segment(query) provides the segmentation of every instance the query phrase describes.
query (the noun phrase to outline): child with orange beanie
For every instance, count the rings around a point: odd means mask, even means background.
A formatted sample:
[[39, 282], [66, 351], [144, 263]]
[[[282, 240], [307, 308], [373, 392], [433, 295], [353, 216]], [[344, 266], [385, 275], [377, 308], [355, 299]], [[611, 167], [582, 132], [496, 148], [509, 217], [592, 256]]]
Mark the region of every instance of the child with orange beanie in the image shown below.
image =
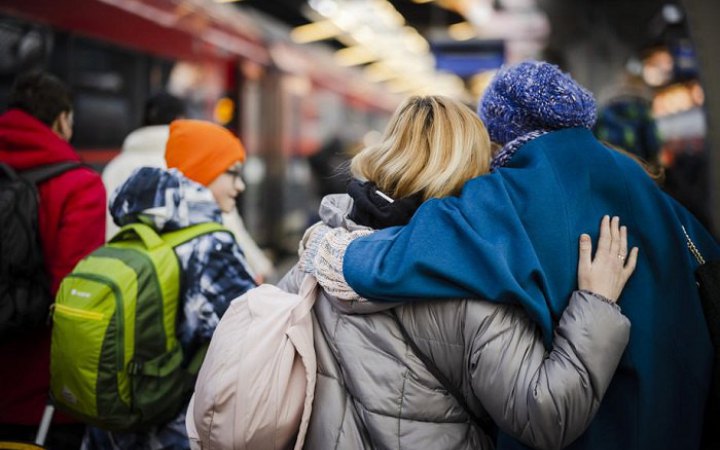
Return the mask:
[[[205, 222], [222, 222], [221, 213], [234, 210], [236, 196], [245, 189], [240, 170], [246, 153], [239, 140], [225, 128], [208, 122], [193, 120], [176, 120], [170, 124], [170, 132], [165, 154], [168, 169], [144, 167], [136, 170], [121, 187], [116, 190], [110, 201], [110, 212], [117, 225], [140, 222], [150, 225], [160, 233], [179, 229]], [[223, 231], [202, 235], [175, 248], [183, 275], [183, 288], [180, 299], [178, 338], [189, 361], [198, 348], [209, 341], [222, 315], [233, 300], [255, 285], [243, 253], [230, 232]], [[164, 425], [138, 432], [112, 433], [95, 428], [89, 428], [83, 443], [83, 449], [153, 449], [157, 448], [190, 449], [185, 427], [185, 407], [174, 420]]]

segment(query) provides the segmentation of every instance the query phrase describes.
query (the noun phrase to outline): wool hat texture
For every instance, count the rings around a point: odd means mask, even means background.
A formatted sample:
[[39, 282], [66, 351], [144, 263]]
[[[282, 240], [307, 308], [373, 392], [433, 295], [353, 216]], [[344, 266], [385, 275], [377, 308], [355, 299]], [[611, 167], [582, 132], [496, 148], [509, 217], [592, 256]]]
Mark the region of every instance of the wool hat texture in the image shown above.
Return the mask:
[[166, 145], [165, 157], [168, 168], [177, 168], [188, 178], [201, 184], [207, 186], [220, 175], [237, 162], [243, 162], [245, 158], [245, 151], [238, 138], [233, 135], [230, 131], [218, 125], [206, 121], [181, 119], [173, 121], [170, 125], [169, 139]]
[[592, 94], [556, 66], [545, 62], [526, 61], [515, 65], [501, 69], [491, 82], [478, 105], [478, 115], [485, 124], [492, 141], [502, 145], [533, 131], [548, 131], [576, 127], [592, 128], [596, 118], [596, 103]]

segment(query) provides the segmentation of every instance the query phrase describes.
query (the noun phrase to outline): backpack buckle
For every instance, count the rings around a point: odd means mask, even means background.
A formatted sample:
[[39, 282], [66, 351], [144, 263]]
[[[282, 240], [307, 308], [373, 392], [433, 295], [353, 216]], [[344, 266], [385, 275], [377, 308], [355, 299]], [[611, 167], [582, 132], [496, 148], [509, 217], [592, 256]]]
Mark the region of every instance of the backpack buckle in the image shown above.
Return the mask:
[[127, 370], [128, 374], [132, 375], [136, 375], [142, 371], [143, 364], [140, 362], [130, 361], [127, 366]]

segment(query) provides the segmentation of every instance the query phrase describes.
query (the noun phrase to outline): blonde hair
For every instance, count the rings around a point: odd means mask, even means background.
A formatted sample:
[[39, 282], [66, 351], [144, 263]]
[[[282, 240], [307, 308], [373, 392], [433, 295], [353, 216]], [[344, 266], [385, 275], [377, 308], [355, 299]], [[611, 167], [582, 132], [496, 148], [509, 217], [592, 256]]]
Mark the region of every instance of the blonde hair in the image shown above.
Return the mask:
[[443, 96], [413, 96], [404, 101], [392, 116], [380, 142], [363, 150], [352, 159], [351, 172], [355, 177], [374, 182], [380, 191], [394, 198], [403, 198], [420, 192], [424, 200], [458, 194], [466, 181], [489, 171], [491, 155], [490, 141], [484, 125], [474, 112], [464, 104]]

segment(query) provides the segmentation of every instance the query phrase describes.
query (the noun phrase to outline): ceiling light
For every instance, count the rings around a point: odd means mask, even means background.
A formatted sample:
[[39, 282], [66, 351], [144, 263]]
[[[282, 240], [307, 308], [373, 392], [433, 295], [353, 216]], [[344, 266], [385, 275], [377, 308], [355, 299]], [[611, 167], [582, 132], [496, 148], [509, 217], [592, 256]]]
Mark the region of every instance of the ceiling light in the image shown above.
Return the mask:
[[337, 2], [334, 0], [309, 0], [308, 2], [309, 6], [315, 10], [322, 15], [328, 17], [335, 15], [339, 8]]
[[322, 38], [333, 37], [348, 47], [335, 52], [335, 60], [339, 65], [350, 66], [371, 63], [364, 71], [365, 76], [373, 82], [391, 81], [395, 91], [418, 91], [422, 89], [429, 89], [440, 84], [454, 88], [455, 83], [439, 80], [442, 76], [435, 71], [435, 59], [430, 52], [430, 46], [425, 38], [415, 29], [406, 25], [406, 20], [388, 0], [308, 0], [308, 5], [317, 13], [325, 17], [338, 31], [337, 35], [327, 36], [335, 31], [324, 29], [298, 28], [293, 33], [293, 39], [297, 42], [308, 42]]
[[371, 81], [376, 82], [380, 82], [389, 80], [397, 77], [398, 73], [383, 63], [374, 63], [367, 66], [364, 71], [366, 75]]
[[307, 43], [326, 39], [333, 38], [339, 35], [341, 31], [334, 23], [329, 20], [324, 20], [296, 27], [291, 32], [291, 39], [297, 43]]
[[397, 94], [406, 92], [410, 91], [416, 87], [416, 85], [408, 80], [403, 78], [404, 79], [397, 79], [393, 80], [388, 83], [388, 87], [390, 91]]
[[463, 41], [471, 39], [477, 37], [477, 32], [474, 26], [469, 23], [466, 21], [454, 24], [448, 27], [448, 33], [451, 38], [458, 41]]
[[419, 34], [415, 28], [407, 26], [406, 25], [403, 29], [405, 33], [404, 39], [407, 47], [409, 49], [413, 52], [421, 54], [429, 52], [429, 45], [427, 41]]
[[487, 1], [481, 1], [479, 2], [473, 2], [468, 4], [466, 10], [463, 15], [471, 22], [475, 24], [486, 24], [490, 22], [494, 14], [494, 10], [491, 2]]
[[346, 66], [350, 66], [363, 64], [377, 60], [376, 56], [364, 47], [360, 46], [355, 46], [342, 49], [335, 52], [335, 60], [341, 65]]
[[662, 9], [662, 15], [666, 22], [670, 24], [676, 24], [681, 22], [683, 18], [683, 13], [677, 5], [671, 4], [665, 4]]
[[387, 16], [387, 20], [393, 25], [398, 27], [403, 26], [406, 22], [404, 17], [388, 2], [385, 3], [390, 7], [386, 9], [388, 12]]

